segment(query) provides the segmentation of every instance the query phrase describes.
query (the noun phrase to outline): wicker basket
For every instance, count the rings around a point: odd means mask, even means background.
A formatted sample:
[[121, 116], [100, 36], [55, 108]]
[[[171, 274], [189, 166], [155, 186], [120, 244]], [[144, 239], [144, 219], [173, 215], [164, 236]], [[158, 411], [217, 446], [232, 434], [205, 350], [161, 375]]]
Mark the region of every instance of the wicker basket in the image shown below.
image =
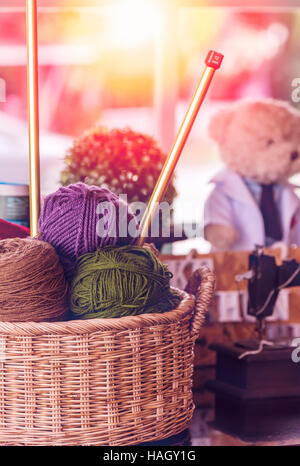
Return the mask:
[[192, 396], [193, 351], [195, 341], [213, 293], [214, 285], [214, 275], [208, 268], [204, 267], [195, 272], [188, 284], [186, 292], [196, 294], [196, 299], [190, 294], [181, 291], [182, 300], [177, 309], [163, 314], [144, 314], [139, 316], [114, 319], [99, 319], [49, 323], [16, 323], [0, 322], [0, 445], [129, 445], [161, 439], [174, 435], [184, 430], [190, 422], [194, 407]]

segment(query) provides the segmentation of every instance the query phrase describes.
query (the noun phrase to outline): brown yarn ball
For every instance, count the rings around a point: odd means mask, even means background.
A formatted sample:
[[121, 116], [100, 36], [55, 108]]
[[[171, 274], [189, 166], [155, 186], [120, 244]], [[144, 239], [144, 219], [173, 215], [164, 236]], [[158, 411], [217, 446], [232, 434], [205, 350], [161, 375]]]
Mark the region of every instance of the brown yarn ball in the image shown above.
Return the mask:
[[25, 239], [16, 238], [0, 240], [0, 321], [19, 322], [31, 321], [35, 322], [64, 320], [67, 316], [67, 286], [63, 270], [58, 257], [53, 247], [48, 243], [34, 239]]

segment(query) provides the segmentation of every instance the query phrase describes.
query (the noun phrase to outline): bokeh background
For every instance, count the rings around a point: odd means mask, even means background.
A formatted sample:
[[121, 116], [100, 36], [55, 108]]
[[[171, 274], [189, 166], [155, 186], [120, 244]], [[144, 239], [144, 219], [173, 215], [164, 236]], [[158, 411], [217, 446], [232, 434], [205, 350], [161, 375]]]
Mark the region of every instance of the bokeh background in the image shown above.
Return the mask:
[[[300, 105], [292, 100], [293, 82], [300, 77], [300, 0], [264, 1], [130, 0], [39, 0], [40, 115], [42, 184], [43, 195], [58, 188], [64, 156], [73, 139], [98, 122], [111, 128], [127, 126], [155, 137], [164, 151], [168, 152], [202, 72], [205, 57], [209, 49], [216, 49], [225, 56], [222, 68], [216, 75], [208, 97], [199, 115], [176, 171], [177, 205], [177, 221], [184, 215], [185, 219], [201, 223], [204, 199], [208, 192], [208, 180], [221, 167], [216, 148], [207, 135], [207, 124], [211, 113], [237, 99], [245, 97], [270, 97], [287, 100], [296, 107]], [[25, 0], [0, 0], [0, 181], [28, 183], [28, 153]], [[173, 253], [183, 253], [195, 246], [201, 252], [206, 252], [209, 246], [202, 238], [173, 244]]]

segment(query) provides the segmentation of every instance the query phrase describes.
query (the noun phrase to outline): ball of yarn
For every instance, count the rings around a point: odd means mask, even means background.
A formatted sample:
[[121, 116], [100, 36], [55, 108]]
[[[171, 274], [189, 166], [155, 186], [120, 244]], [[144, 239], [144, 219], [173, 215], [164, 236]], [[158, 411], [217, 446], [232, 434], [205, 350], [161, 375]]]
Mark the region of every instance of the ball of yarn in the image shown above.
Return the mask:
[[176, 308], [180, 301], [179, 296], [170, 287], [170, 279], [172, 275], [168, 270], [166, 265], [162, 264], [150, 249], [137, 246], [124, 246], [122, 247], [106, 247], [96, 252], [86, 254], [79, 258], [76, 273], [71, 284], [70, 297], [70, 308], [75, 317], [84, 319], [95, 318], [107, 318], [137, 315], [143, 313], [160, 313]]
[[[59, 189], [45, 198], [39, 221], [39, 239], [49, 242], [56, 250], [59, 255], [68, 280], [72, 278], [77, 258], [82, 255], [108, 245], [116, 245], [133, 244], [137, 238], [131, 235], [137, 224], [135, 217], [129, 210], [127, 204], [110, 190], [93, 186], [89, 186], [83, 183], [76, 183]], [[99, 232], [97, 225], [101, 218], [106, 229]], [[128, 226], [131, 222], [135, 226], [128, 231]]]
[[53, 247], [46, 242], [30, 239], [15, 238], [0, 240], [0, 321], [20, 322], [31, 321], [37, 322], [44, 321], [58, 321], [66, 318], [68, 308], [67, 297], [67, 285], [59, 259]]

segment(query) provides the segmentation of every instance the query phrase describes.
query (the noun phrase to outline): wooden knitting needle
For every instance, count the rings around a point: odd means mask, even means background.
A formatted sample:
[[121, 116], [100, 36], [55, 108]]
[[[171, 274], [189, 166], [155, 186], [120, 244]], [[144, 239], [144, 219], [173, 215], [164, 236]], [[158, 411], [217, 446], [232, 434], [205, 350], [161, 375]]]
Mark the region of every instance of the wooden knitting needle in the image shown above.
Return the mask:
[[173, 146], [166, 160], [153, 192], [142, 219], [140, 227], [140, 235], [138, 241], [138, 245], [142, 246], [147, 238], [149, 234], [152, 219], [156, 212], [160, 203], [163, 199], [185, 144], [209, 87], [215, 71], [219, 68], [223, 59], [223, 55], [214, 51], [210, 51], [205, 60], [206, 65], [197, 88], [178, 133]]
[[37, 0], [26, 0], [26, 19], [27, 41], [27, 78], [28, 100], [29, 143], [30, 191], [30, 232], [32, 237], [37, 235], [38, 230], [38, 221], [40, 210], [40, 164], [39, 141], [39, 107], [38, 76], [38, 48], [37, 25]]

